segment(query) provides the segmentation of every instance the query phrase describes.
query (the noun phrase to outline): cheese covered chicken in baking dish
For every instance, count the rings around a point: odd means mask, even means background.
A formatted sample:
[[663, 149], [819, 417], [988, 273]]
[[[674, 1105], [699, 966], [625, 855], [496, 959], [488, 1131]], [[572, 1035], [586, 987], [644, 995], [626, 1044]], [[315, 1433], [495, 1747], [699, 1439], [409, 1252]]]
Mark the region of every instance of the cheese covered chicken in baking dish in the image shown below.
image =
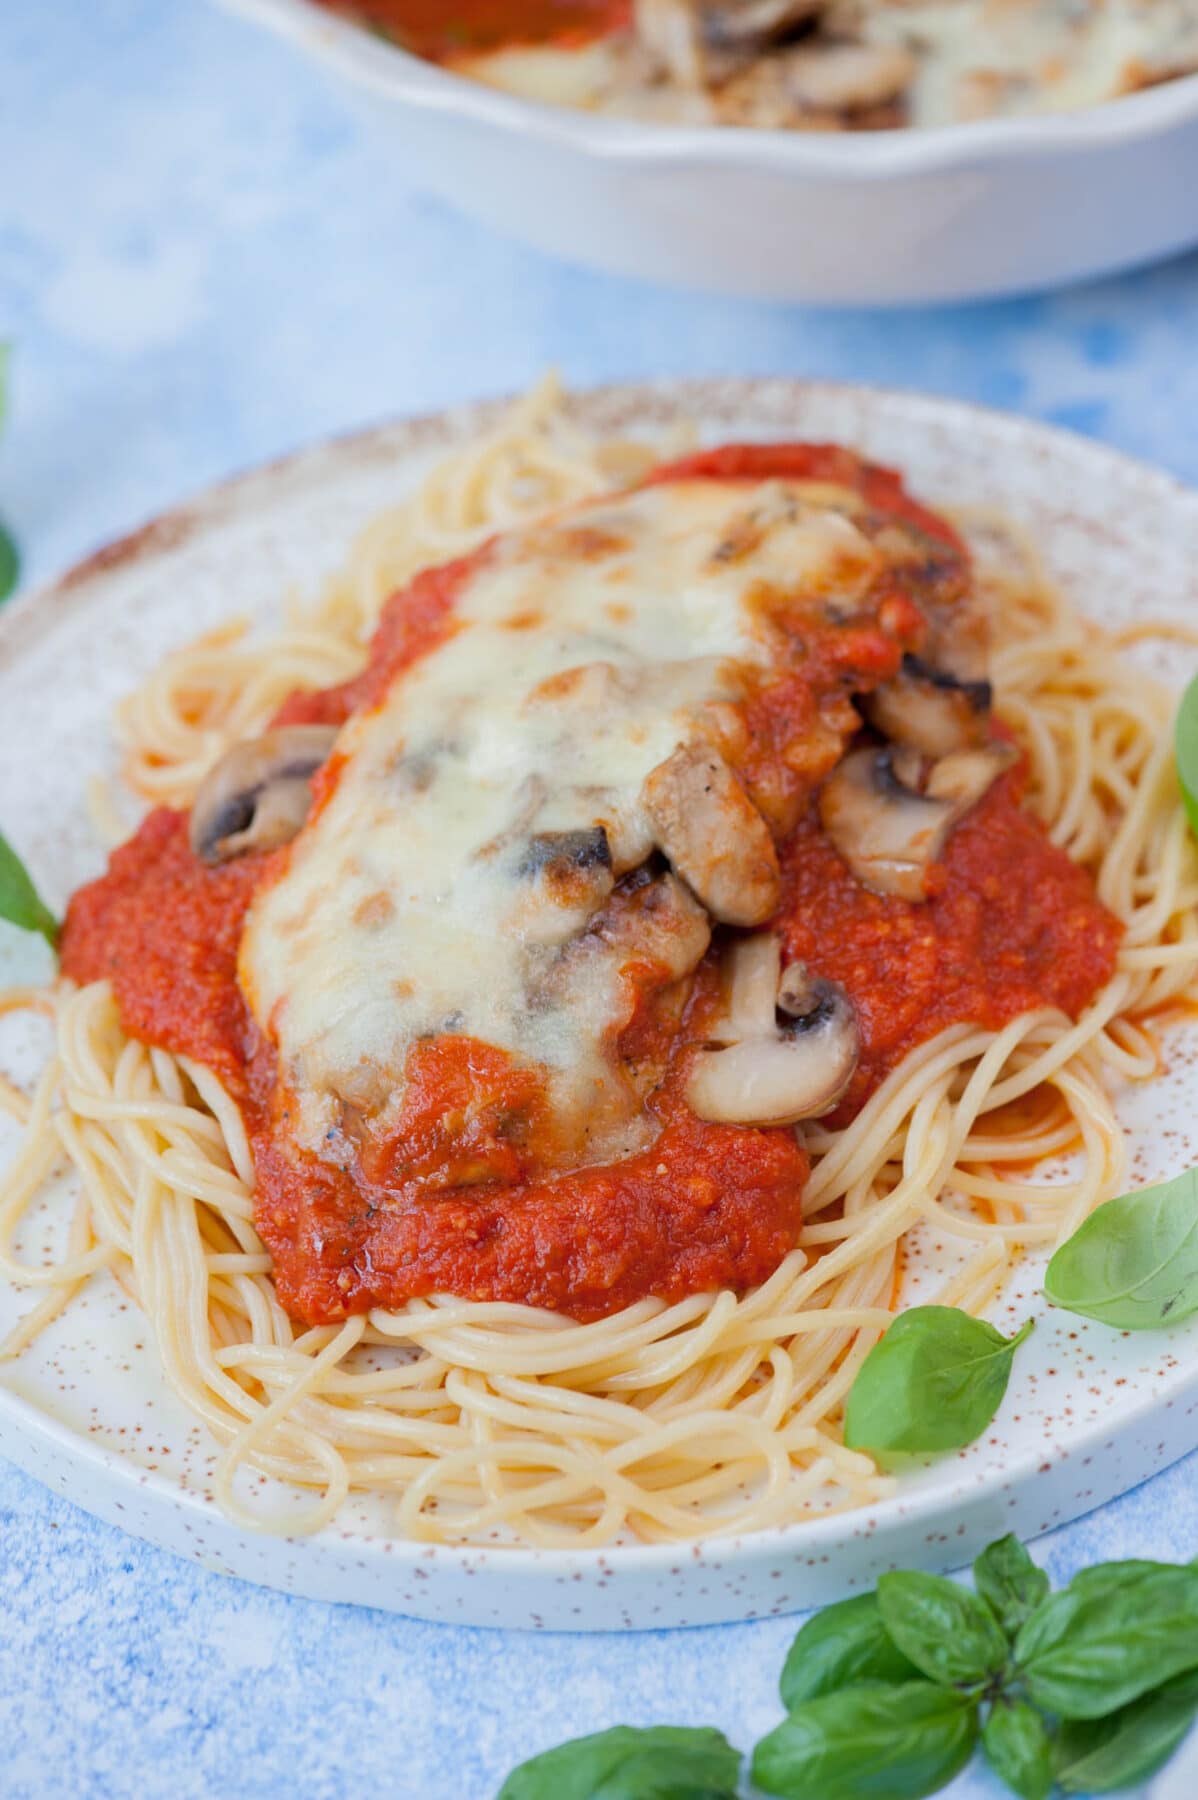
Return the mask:
[[1198, 0], [323, 0], [413, 51], [467, 75], [534, 100], [668, 122], [812, 130], [931, 127], [970, 120], [1087, 107], [1198, 70]]

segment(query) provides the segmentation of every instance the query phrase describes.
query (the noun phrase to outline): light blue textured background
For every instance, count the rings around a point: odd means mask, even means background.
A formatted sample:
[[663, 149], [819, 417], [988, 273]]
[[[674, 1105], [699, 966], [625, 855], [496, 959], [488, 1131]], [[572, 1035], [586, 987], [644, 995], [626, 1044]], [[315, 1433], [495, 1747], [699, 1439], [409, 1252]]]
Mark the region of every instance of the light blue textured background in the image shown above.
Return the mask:
[[[1047, 299], [896, 315], [798, 310], [664, 293], [574, 272], [496, 240], [404, 188], [401, 151], [362, 128], [341, 95], [294, 55], [197, 0], [0, 0], [0, 334], [16, 342], [13, 413], [0, 455], [0, 508], [20, 538], [34, 580], [215, 478], [333, 430], [524, 384], [552, 361], [576, 384], [649, 374], [791, 372], [917, 386], [1011, 407], [1090, 432], [1198, 479], [1198, 258]], [[206, 1574], [103, 1528], [0, 1462], [0, 1795], [200, 1800], [293, 1794], [312, 1800], [364, 1791], [405, 1800], [489, 1800], [508, 1766], [541, 1746], [615, 1722], [716, 1722], [745, 1747], [778, 1719], [774, 1680], [793, 1628], [788, 1622], [618, 1639], [520, 1637], [447, 1628], [285, 1599]], [[1117, 1554], [1188, 1557], [1198, 1551], [1198, 1461], [1191, 1460], [1037, 1548], [1059, 1580], [1085, 1562]], [[961, 1800], [1000, 1791], [977, 1773], [951, 1790]]]

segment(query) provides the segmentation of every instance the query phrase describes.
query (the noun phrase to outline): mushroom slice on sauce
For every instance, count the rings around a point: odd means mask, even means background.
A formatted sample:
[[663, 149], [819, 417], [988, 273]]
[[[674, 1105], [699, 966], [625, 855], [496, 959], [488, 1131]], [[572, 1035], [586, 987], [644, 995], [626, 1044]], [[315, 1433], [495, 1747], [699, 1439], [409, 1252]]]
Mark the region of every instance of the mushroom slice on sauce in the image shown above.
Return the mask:
[[966, 746], [979, 745], [985, 738], [992, 699], [991, 685], [987, 679], [968, 679], [908, 653], [897, 676], [864, 699], [863, 711], [882, 736], [937, 759]]
[[250, 851], [273, 850], [293, 840], [305, 823], [312, 805], [310, 778], [329, 757], [338, 732], [331, 726], [286, 726], [236, 744], [214, 764], [202, 782], [192, 808], [189, 831], [192, 851], [203, 862], [214, 865]]
[[775, 911], [780, 897], [780, 869], [770, 830], [728, 764], [711, 745], [691, 744], [680, 748], [647, 775], [641, 791], [641, 805], [653, 829], [655, 843], [717, 921], [744, 927], [761, 924]]
[[924, 881], [929, 867], [939, 859], [951, 830], [1017, 757], [1012, 746], [992, 742], [974, 749], [956, 752], [933, 763], [925, 778], [919, 755], [890, 746], [856, 750], [843, 760], [822, 788], [819, 801], [820, 818], [828, 836], [857, 879], [874, 891], [918, 903], [926, 898]]
[[805, 966], [797, 963], [782, 973], [780, 943], [773, 934], [757, 934], [736, 945], [729, 958], [729, 1007], [711, 1035], [718, 1047], [705, 1050], [694, 1060], [685, 1097], [694, 1114], [708, 1122], [760, 1127], [786, 1126], [827, 1113], [841, 1100], [856, 1068], [861, 1040], [855, 1010], [843, 988], [833, 982], [809, 976]]

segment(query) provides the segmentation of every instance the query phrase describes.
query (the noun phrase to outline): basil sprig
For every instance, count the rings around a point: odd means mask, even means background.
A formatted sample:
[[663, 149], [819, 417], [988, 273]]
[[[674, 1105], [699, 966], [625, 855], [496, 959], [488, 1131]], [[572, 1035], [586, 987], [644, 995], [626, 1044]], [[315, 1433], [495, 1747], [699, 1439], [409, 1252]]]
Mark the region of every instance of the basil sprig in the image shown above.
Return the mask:
[[900, 1313], [868, 1355], [854, 1381], [846, 1403], [844, 1437], [849, 1448], [866, 1450], [878, 1457], [938, 1453], [962, 1448], [977, 1438], [991, 1422], [1005, 1394], [1015, 1352], [1032, 1330], [1031, 1320], [1010, 1340], [993, 1326], [953, 1307], [922, 1306]]
[[[16, 587], [20, 569], [19, 554], [11, 536], [0, 521], [0, 602], [4, 601]], [[7, 371], [10, 347], [7, 343], [0, 343], [0, 426], [2, 426], [7, 408]]]
[[1044, 1291], [1054, 1305], [1123, 1330], [1153, 1329], [1179, 1321], [1198, 1310], [1198, 1170], [1190, 1169], [1170, 1181], [1111, 1200], [1096, 1209], [1053, 1255], [1045, 1276]]
[[[788, 1717], [756, 1745], [750, 1765], [755, 1792], [796, 1800], [920, 1800], [952, 1781], [979, 1746], [992, 1771], [1019, 1800], [1049, 1800], [1050, 1794], [1106, 1793], [1142, 1780], [1168, 1759], [1198, 1715], [1198, 1563], [1179, 1566], [1143, 1560], [1108, 1563], [1084, 1570], [1057, 1594], [1016, 1538], [1009, 1536], [990, 1545], [973, 1564], [975, 1589], [919, 1571], [885, 1574], [874, 1591], [829, 1607], [804, 1624], [793, 1641], [779, 1684]], [[510, 1775], [497, 1800], [731, 1800], [738, 1792], [739, 1756], [716, 1731], [617, 1728], [537, 1756]]]
[[719, 1731], [703, 1728], [654, 1727], [641, 1729], [617, 1726], [611, 1730], [570, 1741], [519, 1766], [506, 1780], [496, 1800], [736, 1800], [741, 1757]]
[[1174, 744], [1176, 766], [1182, 794], [1192, 831], [1198, 836], [1198, 677], [1194, 677], [1184, 693], [1176, 718]]
[[56, 945], [59, 928], [57, 920], [41, 899], [33, 882], [20, 859], [5, 838], [0, 833], [0, 918], [24, 930], [42, 934], [52, 946]]

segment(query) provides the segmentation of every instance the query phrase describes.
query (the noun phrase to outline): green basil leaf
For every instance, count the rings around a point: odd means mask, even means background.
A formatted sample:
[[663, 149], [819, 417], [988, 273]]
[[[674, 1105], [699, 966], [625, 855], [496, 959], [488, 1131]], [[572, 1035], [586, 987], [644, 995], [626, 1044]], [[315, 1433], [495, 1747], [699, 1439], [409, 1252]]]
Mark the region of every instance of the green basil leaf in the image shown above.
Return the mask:
[[879, 1579], [877, 1593], [882, 1620], [893, 1643], [929, 1679], [943, 1687], [982, 1688], [1003, 1669], [1008, 1653], [1007, 1637], [987, 1606], [974, 1594], [945, 1577], [913, 1571], [886, 1573]]
[[1049, 1578], [1034, 1563], [1025, 1548], [1012, 1533], [986, 1547], [973, 1564], [975, 1587], [1009, 1637], [1013, 1637], [1034, 1609], [1049, 1594]]
[[0, 522], [0, 603], [7, 599], [17, 586], [20, 570], [20, 561], [16, 546], [11, 536]]
[[718, 1730], [702, 1728], [651, 1727], [647, 1728], [616, 1727], [606, 1731], [567, 1742], [520, 1765], [507, 1778], [496, 1800], [735, 1800], [741, 1757]]
[[1170, 1181], [1117, 1198], [1101, 1205], [1053, 1255], [1045, 1275], [1045, 1294], [1055, 1305], [1122, 1330], [1156, 1329], [1187, 1317], [1198, 1309], [1198, 1170], [1190, 1169]]
[[1191, 1670], [1101, 1719], [1063, 1722], [1054, 1747], [1055, 1778], [1067, 1793], [1103, 1793], [1135, 1785], [1154, 1773], [1172, 1754], [1190, 1730], [1198, 1713], [1198, 1670]]
[[1185, 1565], [1161, 1565], [1155, 1569], [1117, 1564], [1088, 1571], [1086, 1577], [1044, 1600], [1020, 1630], [1013, 1650], [1027, 1696], [1038, 1706], [1065, 1719], [1093, 1719], [1116, 1710], [1185, 1671], [1198, 1667], [1198, 1569]]
[[1047, 1800], [1054, 1782], [1053, 1745], [1048, 1729], [1040, 1713], [1025, 1701], [1002, 1698], [993, 1706], [982, 1732], [982, 1745], [986, 1759], [997, 1776], [1022, 1800]]
[[897, 1684], [919, 1679], [919, 1670], [896, 1648], [884, 1625], [876, 1593], [867, 1593], [825, 1608], [800, 1629], [790, 1648], [780, 1679], [781, 1698], [788, 1712], [807, 1701], [860, 1683]]
[[30, 932], [40, 932], [53, 947], [57, 943], [58, 923], [41, 899], [23, 864], [5, 838], [0, 833], [0, 918]]
[[[1166, 1576], [1175, 1572], [1178, 1565], [1143, 1559], [1123, 1559], [1090, 1566], [1080, 1571], [1072, 1578], [1068, 1591], [1084, 1596], [1091, 1596], [1101, 1593], [1105, 1594], [1131, 1587], [1148, 1577]], [[1198, 1563], [1186, 1566], [1198, 1568]]]
[[946, 1785], [970, 1759], [977, 1737], [977, 1707], [964, 1697], [921, 1681], [895, 1686], [858, 1686], [806, 1702], [757, 1745], [751, 1766], [755, 1786], [788, 1800], [886, 1800], [919, 1800]]
[[1176, 766], [1184, 802], [1192, 831], [1198, 836], [1198, 676], [1188, 686], [1180, 704], [1176, 720], [1174, 745]]
[[865, 1360], [854, 1381], [846, 1404], [844, 1438], [850, 1448], [868, 1450], [879, 1456], [944, 1452], [964, 1447], [986, 1430], [1004, 1396], [1015, 1351], [1033, 1329], [1030, 1320], [1013, 1339], [1008, 1340], [993, 1326], [951, 1307], [923, 1306], [900, 1314]]

